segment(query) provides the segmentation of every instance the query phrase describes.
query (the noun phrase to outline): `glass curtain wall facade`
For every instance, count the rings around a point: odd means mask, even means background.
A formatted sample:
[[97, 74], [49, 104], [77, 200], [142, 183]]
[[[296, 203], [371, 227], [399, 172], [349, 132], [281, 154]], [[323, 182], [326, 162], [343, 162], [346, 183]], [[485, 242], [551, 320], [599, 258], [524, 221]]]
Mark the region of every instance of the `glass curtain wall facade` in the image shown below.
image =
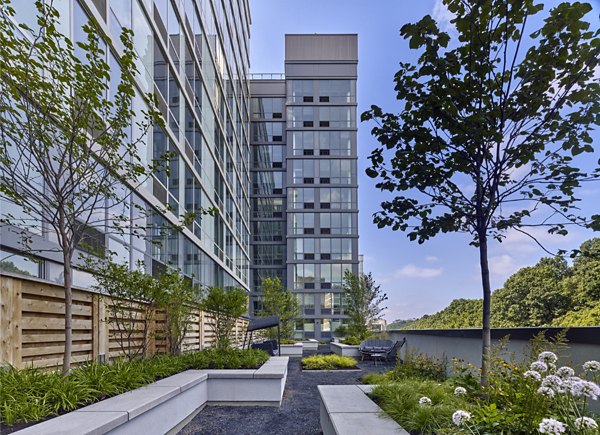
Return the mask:
[[[144, 108], [142, 93], [154, 92], [167, 125], [163, 128], [157, 126], [148, 133], [139, 152], [147, 162], [170, 151], [174, 157], [170, 163], [170, 170], [157, 174], [131, 195], [129, 211], [132, 221], [148, 229], [145, 238], [110, 231], [110, 204], [106, 208], [106, 221], [94, 228], [98, 245], [116, 253], [118, 261], [134, 266], [138, 260], [144, 261], [147, 272], [155, 274], [167, 267], [178, 268], [197, 284], [249, 288], [250, 188], [249, 106], [248, 51], [250, 24], [248, 0], [54, 0], [61, 14], [62, 31], [76, 41], [85, 38], [81, 28], [90, 18], [107, 38], [107, 60], [111, 66], [111, 80], [117, 85], [119, 77], [120, 32], [123, 27], [133, 29], [135, 50], [139, 56], [138, 67], [140, 72], [133, 109], [138, 113]], [[60, 260], [48, 252], [40, 254], [38, 263], [28, 262], [18, 255], [19, 245], [15, 231], [5, 224], [2, 229], [0, 260], [8, 258], [20, 272], [58, 282], [63, 280]], [[185, 212], [193, 212], [200, 208], [218, 208], [217, 214], [192, 221], [182, 232], [174, 230], [163, 232], [158, 229], [172, 227]], [[56, 240], [42, 215], [32, 235], [34, 255], [36, 245], [48, 249]], [[31, 2], [13, 1], [19, 22], [35, 23], [35, 10]], [[74, 280], [75, 286], [88, 287], [93, 283], [92, 276], [76, 270]], [[2, 201], [1, 213], [19, 216], [19, 212], [13, 204]], [[129, 135], [136, 136], [135, 118]], [[12, 219], [11, 225], [19, 225], [19, 219]], [[150, 210], [149, 214], [139, 213], [139, 209]], [[172, 211], [165, 211], [167, 204]]]
[[345, 319], [342, 282], [346, 269], [358, 274], [358, 229], [356, 115], [357, 35], [286, 35], [285, 78], [275, 79], [270, 75], [251, 80], [252, 110], [252, 225], [255, 230], [251, 241], [253, 253], [252, 276], [252, 306], [255, 311], [261, 308], [261, 278], [267, 276], [279, 276], [287, 287], [296, 292], [302, 311], [296, 323], [295, 336], [328, 340]]

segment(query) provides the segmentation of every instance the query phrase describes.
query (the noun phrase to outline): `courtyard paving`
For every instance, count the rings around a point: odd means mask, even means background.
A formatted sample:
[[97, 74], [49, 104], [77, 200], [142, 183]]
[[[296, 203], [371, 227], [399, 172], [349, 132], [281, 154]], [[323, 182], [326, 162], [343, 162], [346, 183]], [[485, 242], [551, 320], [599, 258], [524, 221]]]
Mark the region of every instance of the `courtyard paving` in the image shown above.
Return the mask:
[[[360, 370], [352, 371], [316, 371], [312, 372], [302, 371], [300, 367], [300, 358], [290, 358], [288, 366], [288, 375], [281, 407], [235, 406], [210, 406], [201, 411], [192, 421], [179, 432], [180, 435], [246, 435], [277, 434], [294, 435], [307, 434], [316, 435], [321, 433], [319, 418], [319, 397], [317, 389], [317, 385], [338, 385], [359, 384], [361, 376], [368, 373], [389, 371], [392, 367], [392, 363], [385, 364], [377, 363], [376, 367], [372, 361], [359, 361]], [[329, 345], [319, 346], [319, 353], [329, 353]]]

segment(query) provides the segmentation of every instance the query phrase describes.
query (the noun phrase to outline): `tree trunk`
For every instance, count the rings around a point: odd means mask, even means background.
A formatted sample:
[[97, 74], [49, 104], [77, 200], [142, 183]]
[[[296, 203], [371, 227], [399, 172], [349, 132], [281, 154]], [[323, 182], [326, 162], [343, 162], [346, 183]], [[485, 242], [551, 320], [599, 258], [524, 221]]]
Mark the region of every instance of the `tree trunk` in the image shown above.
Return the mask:
[[480, 264], [483, 289], [483, 311], [482, 348], [481, 383], [482, 387], [487, 387], [488, 383], [489, 363], [491, 348], [490, 315], [491, 311], [491, 291], [488, 260], [488, 254], [487, 235], [483, 232], [479, 234], [479, 242]]
[[71, 362], [72, 338], [72, 276], [71, 259], [66, 251], [63, 256], [64, 285], [65, 297], [65, 342], [62, 371], [63, 375], [67, 375], [70, 370]]

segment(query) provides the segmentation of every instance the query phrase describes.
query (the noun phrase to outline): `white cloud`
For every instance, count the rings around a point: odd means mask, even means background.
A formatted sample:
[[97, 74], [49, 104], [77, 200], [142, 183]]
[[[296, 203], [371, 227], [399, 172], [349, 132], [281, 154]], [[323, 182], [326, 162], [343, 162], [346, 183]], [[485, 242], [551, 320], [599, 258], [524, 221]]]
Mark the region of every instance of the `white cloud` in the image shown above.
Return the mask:
[[449, 11], [447, 7], [442, 0], [436, 0], [432, 13], [432, 17], [438, 24], [440, 30], [447, 32], [455, 31], [455, 27], [450, 21], [455, 18], [455, 15]]
[[505, 255], [494, 256], [489, 258], [489, 269], [492, 274], [499, 275], [509, 275], [517, 271], [520, 267], [512, 257], [508, 255], [504, 254]]
[[429, 262], [434, 262], [439, 261], [439, 258], [435, 256], [427, 256], [426, 255], [425, 260]]
[[412, 264], [408, 264], [399, 269], [394, 273], [395, 277], [422, 278], [431, 278], [439, 276], [442, 274], [443, 270], [442, 268], [423, 268], [416, 266]]

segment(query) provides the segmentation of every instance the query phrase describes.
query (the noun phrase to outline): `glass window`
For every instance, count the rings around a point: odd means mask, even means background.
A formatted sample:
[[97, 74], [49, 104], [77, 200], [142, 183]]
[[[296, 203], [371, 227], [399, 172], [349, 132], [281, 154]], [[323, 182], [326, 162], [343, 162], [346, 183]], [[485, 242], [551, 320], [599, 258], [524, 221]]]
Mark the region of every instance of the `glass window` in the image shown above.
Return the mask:
[[297, 209], [310, 209], [314, 208], [315, 196], [315, 188], [292, 188], [288, 190], [288, 204], [290, 208]]
[[303, 260], [307, 259], [308, 260], [314, 259], [315, 253], [315, 239], [309, 238], [303, 238], [299, 239], [294, 239], [293, 244], [294, 255], [294, 259]]
[[348, 80], [319, 80], [318, 84], [319, 88], [319, 102], [342, 103], [351, 103], [355, 102], [353, 90], [354, 81]]
[[290, 213], [291, 230], [292, 234], [314, 234], [315, 218], [315, 213]]
[[253, 168], [265, 168], [283, 167], [283, 159], [284, 147], [279, 145], [255, 145], [251, 147], [252, 152]]
[[254, 264], [259, 265], [281, 265], [284, 261], [285, 249], [285, 245], [254, 245], [253, 248], [254, 260]]
[[343, 235], [352, 234], [352, 215], [349, 213], [320, 213], [320, 228], [321, 234]]
[[352, 239], [330, 238], [324, 238], [320, 240], [320, 246], [321, 260], [352, 260]]
[[352, 192], [350, 188], [334, 188], [320, 188], [319, 197], [321, 208], [340, 209], [352, 209]]
[[254, 221], [252, 227], [253, 225], [253, 230], [252, 237], [254, 241], [262, 241], [266, 242], [279, 241], [283, 241], [284, 233], [284, 222], [280, 221]]
[[252, 198], [253, 206], [252, 208], [253, 212], [253, 217], [260, 218], [265, 218], [282, 217], [283, 207], [283, 198]]
[[318, 132], [310, 131], [293, 131], [291, 137], [292, 141], [293, 155], [315, 155], [315, 134]]
[[252, 118], [257, 119], [263, 118], [264, 119], [281, 119], [283, 110], [283, 100], [280, 98], [274, 98], [261, 97], [257, 98], [252, 98], [251, 100]]
[[313, 107], [307, 106], [295, 106], [287, 108], [287, 123], [288, 127], [314, 127], [314, 112]]
[[315, 280], [315, 264], [295, 264], [294, 267], [294, 288], [298, 289], [307, 288], [307, 284], [314, 286]]
[[270, 195], [278, 192], [281, 193], [283, 186], [283, 172], [279, 171], [258, 171], [252, 173], [253, 183], [253, 193], [259, 195]]
[[346, 128], [353, 127], [354, 115], [354, 111], [349, 107], [319, 107], [319, 127]]
[[315, 160], [309, 159], [302, 160], [293, 160], [293, 184], [303, 184], [305, 183], [310, 184], [314, 183], [315, 171]]
[[253, 122], [251, 125], [252, 142], [283, 142], [283, 122]]
[[33, 259], [5, 250], [0, 250], [0, 272], [7, 273], [13, 273], [21, 275], [36, 277], [40, 277], [40, 267], [41, 263], [33, 260]]
[[287, 94], [288, 101], [293, 102], [313, 102], [313, 80], [291, 80], [287, 82]]

